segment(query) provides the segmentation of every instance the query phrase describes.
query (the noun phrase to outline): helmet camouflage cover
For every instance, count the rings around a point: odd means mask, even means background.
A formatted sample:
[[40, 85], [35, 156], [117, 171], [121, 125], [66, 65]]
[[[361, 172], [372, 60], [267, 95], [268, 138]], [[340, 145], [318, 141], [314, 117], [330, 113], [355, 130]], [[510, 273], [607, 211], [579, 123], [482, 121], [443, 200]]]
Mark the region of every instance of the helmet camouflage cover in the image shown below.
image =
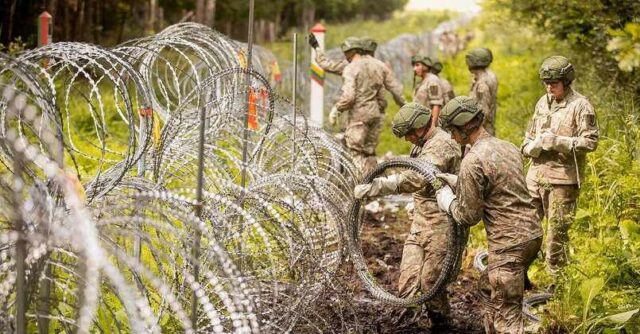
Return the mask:
[[414, 55], [413, 57], [412, 55], [411, 62], [412, 66], [416, 64], [417, 63], [421, 63], [428, 67], [432, 67], [433, 65], [433, 63], [430, 57], [426, 56], [418, 55]]
[[443, 68], [443, 64], [440, 62], [438, 58], [432, 58], [433, 66], [431, 67], [431, 71], [435, 74], [437, 74], [441, 72]]
[[401, 107], [392, 120], [392, 132], [396, 137], [401, 138], [405, 136], [413, 130], [421, 128], [430, 125], [431, 121], [431, 115], [432, 113], [430, 109], [418, 103], [410, 102]]
[[345, 39], [341, 46], [342, 53], [343, 52], [347, 52], [355, 49], [359, 49], [364, 50], [366, 46], [366, 42], [365, 44], [362, 39], [358, 38], [359, 37], [350, 36]]
[[439, 116], [442, 128], [449, 128], [452, 126], [460, 127], [466, 124], [482, 111], [481, 110], [474, 99], [466, 96], [457, 96], [449, 101], [443, 108]]
[[373, 54], [376, 50], [378, 45], [376, 41], [372, 38], [368, 36], [364, 36], [366, 37], [362, 37], [361, 40], [363, 44], [363, 50], [365, 51]]
[[477, 68], [484, 68], [489, 66], [493, 60], [492, 53], [488, 48], [474, 48], [467, 53], [465, 57], [466, 62], [468, 67], [472, 69]]
[[575, 71], [573, 66], [567, 58], [562, 56], [552, 56], [545, 59], [541, 65], [539, 72], [539, 76], [541, 80], [546, 81], [558, 81], [562, 80], [566, 84], [571, 83], [574, 79], [575, 75]]

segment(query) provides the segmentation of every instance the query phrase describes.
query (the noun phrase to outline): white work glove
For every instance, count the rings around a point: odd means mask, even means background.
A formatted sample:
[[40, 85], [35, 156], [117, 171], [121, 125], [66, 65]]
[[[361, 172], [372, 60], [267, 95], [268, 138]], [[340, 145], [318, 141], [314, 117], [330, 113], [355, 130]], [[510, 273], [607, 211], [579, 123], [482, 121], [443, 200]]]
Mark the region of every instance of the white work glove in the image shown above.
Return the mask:
[[449, 186], [445, 186], [436, 191], [436, 197], [439, 209], [447, 214], [451, 214], [450, 208], [451, 204], [456, 198], [456, 197], [452, 190]]
[[537, 135], [534, 139], [525, 145], [523, 149], [523, 153], [527, 156], [535, 158], [539, 157], [540, 154], [543, 148], [542, 145], [542, 137], [541, 135]]
[[354, 189], [354, 197], [357, 199], [361, 199], [367, 197], [383, 196], [397, 193], [399, 185], [405, 181], [405, 176], [401, 174], [395, 174], [385, 177], [379, 177], [374, 179], [371, 183], [367, 184], [361, 184], [357, 185]]
[[336, 106], [333, 106], [329, 114], [329, 124], [332, 126], [334, 126], [337, 122], [338, 117], [340, 116], [341, 112], [337, 110]]
[[454, 174], [446, 173], [439, 173], [435, 174], [435, 176], [443, 181], [453, 189], [455, 189], [457, 184], [458, 176]]
[[573, 150], [575, 143], [575, 138], [571, 137], [563, 136], [559, 136], [552, 133], [548, 131], [542, 133], [541, 137], [542, 143], [542, 149], [549, 151], [554, 151], [564, 153], [569, 153]]

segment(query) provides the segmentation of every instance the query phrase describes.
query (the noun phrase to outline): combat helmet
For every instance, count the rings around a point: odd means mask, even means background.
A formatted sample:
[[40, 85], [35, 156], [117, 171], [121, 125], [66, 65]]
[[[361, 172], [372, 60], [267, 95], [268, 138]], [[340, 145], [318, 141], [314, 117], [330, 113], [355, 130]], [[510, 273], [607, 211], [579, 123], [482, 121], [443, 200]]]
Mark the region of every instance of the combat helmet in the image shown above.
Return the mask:
[[466, 54], [465, 58], [468, 68], [473, 69], [487, 68], [492, 62], [493, 58], [492, 53], [488, 48], [474, 48]]
[[439, 74], [442, 70], [443, 68], [443, 64], [438, 60], [440, 59], [433, 57], [435, 58], [432, 58], [433, 65], [431, 68], [431, 72], [435, 74]]
[[361, 38], [361, 40], [363, 44], [363, 50], [371, 54], [374, 54], [378, 46], [377, 42], [372, 38], [368, 36], [366, 36]]
[[463, 126], [475, 118], [481, 111], [474, 99], [466, 96], [457, 96], [449, 101], [443, 108], [439, 116], [442, 128], [451, 128], [452, 126], [461, 127]]
[[419, 129], [428, 125], [431, 123], [431, 117], [432, 113], [430, 109], [418, 103], [410, 102], [401, 107], [392, 120], [392, 132], [396, 137], [401, 138], [409, 134], [412, 130]]
[[365, 48], [365, 44], [362, 39], [358, 38], [359, 37], [350, 36], [345, 39], [342, 44], [341, 47], [342, 52], [345, 53], [349, 51], [357, 49], [364, 50]]
[[539, 70], [539, 76], [541, 80], [546, 81], [558, 81], [562, 80], [565, 85], [569, 84], [574, 80], [575, 76], [575, 71], [573, 66], [566, 57], [560, 56], [552, 56], [547, 58], [543, 61]]
[[411, 59], [411, 64], [412, 66], [416, 64], [417, 63], [421, 63], [426, 66], [428, 67], [432, 67], [433, 65], [433, 63], [430, 57], [426, 56], [418, 55], [414, 55]]

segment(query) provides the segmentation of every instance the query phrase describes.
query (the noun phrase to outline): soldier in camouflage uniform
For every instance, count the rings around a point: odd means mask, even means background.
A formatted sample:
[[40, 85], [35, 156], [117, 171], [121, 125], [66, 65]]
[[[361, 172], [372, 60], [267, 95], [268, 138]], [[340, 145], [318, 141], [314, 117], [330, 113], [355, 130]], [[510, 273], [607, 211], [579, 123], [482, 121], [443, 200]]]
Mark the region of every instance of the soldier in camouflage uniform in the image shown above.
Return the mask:
[[[398, 285], [400, 298], [408, 298], [414, 296], [420, 291], [426, 292], [434, 285], [441, 271], [447, 248], [447, 238], [450, 228], [446, 214], [439, 211], [435, 198], [435, 191], [427, 181], [417, 173], [410, 171], [405, 171], [400, 173], [374, 179], [372, 183], [359, 185], [354, 190], [356, 198], [372, 197], [400, 193], [413, 193], [414, 203], [413, 221], [409, 235], [405, 242], [400, 269], [400, 276]], [[459, 146], [451, 139], [449, 134], [438, 127], [431, 127], [431, 110], [417, 103], [407, 103], [394, 117], [392, 130], [395, 136], [406, 140], [414, 144], [410, 157], [423, 160], [434, 165], [442, 172], [457, 174], [461, 158]], [[429, 319], [434, 322], [444, 322], [450, 308], [445, 290], [426, 304], [429, 314]], [[416, 312], [416, 318], [421, 313]]]
[[443, 108], [441, 116], [441, 127], [450, 130], [453, 138], [461, 145], [471, 144], [471, 148], [462, 161], [456, 184], [455, 196], [449, 185], [442, 188], [435, 194], [440, 209], [452, 215], [456, 222], [465, 226], [472, 226], [483, 220], [487, 236], [489, 253], [487, 273], [491, 291], [489, 302], [484, 311], [484, 324], [486, 333], [524, 333], [522, 306], [526, 268], [535, 258], [541, 244], [542, 230], [533, 201], [528, 191], [524, 175], [522, 157], [517, 147], [505, 141], [493, 137], [482, 127], [484, 115], [473, 98], [458, 95]]
[[547, 266], [554, 277], [567, 260], [568, 230], [574, 217], [579, 190], [581, 169], [583, 170], [586, 153], [596, 150], [599, 137], [599, 131], [594, 110], [587, 98], [572, 89], [571, 84], [574, 78], [574, 68], [567, 58], [560, 56], [554, 56], [545, 59], [539, 71], [540, 79], [546, 84], [547, 94], [541, 97], [536, 105], [533, 118], [526, 133], [522, 148], [523, 154], [533, 160], [527, 175], [527, 185], [536, 205], [540, 219], [547, 217], [548, 225], [545, 245]]
[[443, 64], [436, 58], [432, 58], [433, 65], [431, 68], [431, 72], [439, 78], [441, 83], [441, 87], [443, 94], [443, 106], [450, 100], [455, 97], [455, 94], [452, 86], [448, 80], [439, 75], [443, 68]]
[[340, 114], [347, 111], [347, 126], [345, 132], [345, 140], [347, 148], [351, 153], [355, 163], [361, 167], [362, 172], [366, 173], [375, 167], [377, 162], [375, 158], [375, 151], [378, 144], [381, 127], [382, 115], [378, 97], [382, 88], [390, 86], [392, 80], [387, 67], [380, 61], [365, 54], [366, 43], [358, 39], [347, 39], [341, 47], [349, 63], [343, 71], [343, 83], [341, 95], [331, 110], [329, 116], [329, 123], [334, 126]]
[[426, 107], [431, 109], [433, 114], [432, 121], [432, 125], [436, 126], [439, 114], [444, 102], [443, 93], [440, 80], [437, 76], [430, 72], [430, 69], [433, 65], [432, 60], [426, 56], [417, 55], [412, 57], [411, 62], [414, 70], [414, 74], [422, 79], [420, 83], [415, 87], [413, 95], [413, 101], [421, 104]]
[[[341, 76], [345, 68], [349, 63], [346, 59], [337, 60], [328, 58], [325, 52], [320, 48], [315, 36], [311, 33], [309, 36], [309, 43], [316, 51], [316, 56], [315, 58], [317, 65], [327, 72]], [[395, 77], [392, 71], [387, 66], [387, 73], [384, 74], [390, 79], [384, 81], [388, 83], [384, 88], [391, 93], [394, 100], [400, 107], [406, 103], [403, 94], [403, 86]], [[363, 44], [363, 50], [366, 56], [374, 57], [375, 52], [377, 48], [377, 42], [369, 37], [363, 37], [359, 39]], [[383, 92], [381, 89], [378, 96], [378, 102], [381, 108], [383, 114], [387, 106], [387, 102]], [[357, 37], [348, 37], [355, 40]]]
[[483, 128], [492, 135], [495, 135], [495, 118], [497, 106], [497, 99], [498, 81], [496, 76], [488, 67], [493, 60], [491, 51], [486, 48], [474, 48], [466, 54], [466, 62], [470, 72], [474, 75], [470, 91], [470, 96], [477, 101], [478, 105], [484, 113], [484, 121]]

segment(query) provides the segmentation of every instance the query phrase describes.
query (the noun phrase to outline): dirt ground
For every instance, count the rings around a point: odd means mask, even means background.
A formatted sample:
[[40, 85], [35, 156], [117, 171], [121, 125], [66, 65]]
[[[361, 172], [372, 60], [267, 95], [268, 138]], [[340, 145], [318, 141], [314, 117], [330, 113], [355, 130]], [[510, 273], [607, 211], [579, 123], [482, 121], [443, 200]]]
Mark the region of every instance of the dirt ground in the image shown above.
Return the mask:
[[[360, 333], [482, 333], [481, 307], [476, 297], [476, 285], [479, 275], [472, 265], [474, 253], [467, 251], [462, 269], [455, 282], [449, 284], [447, 291], [451, 308], [450, 316], [446, 325], [428, 330], [408, 322], [394, 323], [401, 308], [387, 305], [376, 300], [363, 285], [353, 268], [351, 262], [345, 262], [336, 277], [335, 284], [328, 293], [327, 298], [319, 298], [316, 305], [317, 317], [322, 318], [326, 328], [308, 328], [309, 332]], [[410, 222], [406, 215], [383, 212], [375, 214], [367, 214], [361, 236], [363, 250], [370, 271], [381, 285], [394, 294], [397, 289], [397, 283], [404, 240], [406, 239], [410, 226]]]

